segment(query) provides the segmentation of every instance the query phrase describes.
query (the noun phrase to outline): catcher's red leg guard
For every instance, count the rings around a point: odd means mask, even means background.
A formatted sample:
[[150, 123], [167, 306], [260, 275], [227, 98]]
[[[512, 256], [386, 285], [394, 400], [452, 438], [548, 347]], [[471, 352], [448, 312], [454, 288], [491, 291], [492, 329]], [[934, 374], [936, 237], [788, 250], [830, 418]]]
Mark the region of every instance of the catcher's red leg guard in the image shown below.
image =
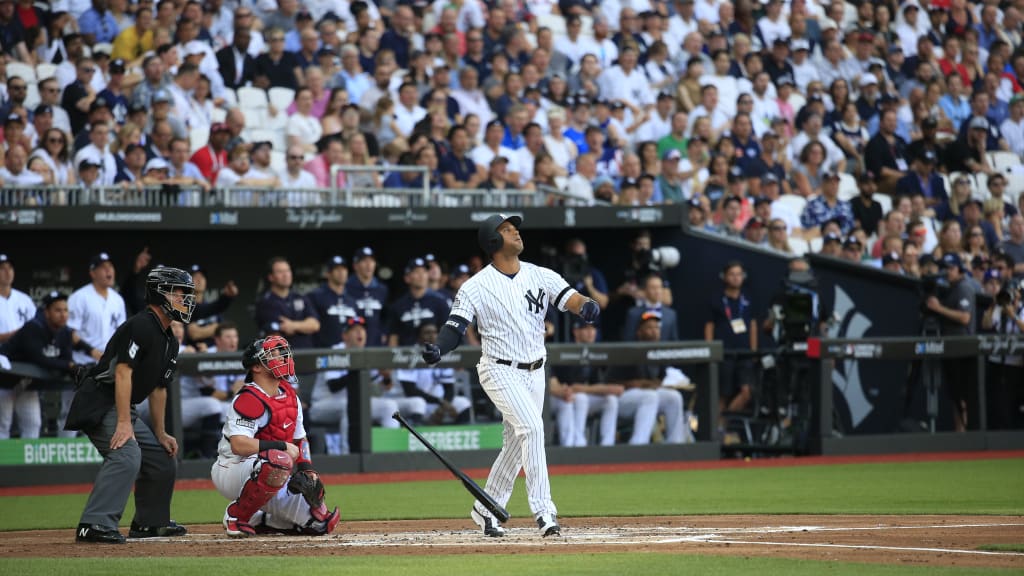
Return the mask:
[[267, 450], [259, 454], [260, 461], [252, 476], [244, 485], [237, 499], [227, 507], [224, 523], [228, 534], [234, 536], [248, 536], [256, 533], [249, 523], [253, 515], [275, 496], [287, 482], [290, 476], [293, 464], [292, 458], [285, 451], [275, 450]]

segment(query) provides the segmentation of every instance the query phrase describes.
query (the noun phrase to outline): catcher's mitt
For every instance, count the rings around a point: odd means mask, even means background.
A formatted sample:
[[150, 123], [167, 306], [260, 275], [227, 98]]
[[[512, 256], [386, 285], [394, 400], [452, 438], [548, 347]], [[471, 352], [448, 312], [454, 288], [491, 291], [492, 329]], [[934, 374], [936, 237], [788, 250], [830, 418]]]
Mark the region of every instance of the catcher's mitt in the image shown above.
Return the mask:
[[287, 487], [289, 492], [293, 494], [301, 494], [309, 505], [311, 509], [318, 509], [323, 504], [325, 495], [324, 486], [317, 472], [313, 470], [301, 470], [295, 472], [288, 481]]

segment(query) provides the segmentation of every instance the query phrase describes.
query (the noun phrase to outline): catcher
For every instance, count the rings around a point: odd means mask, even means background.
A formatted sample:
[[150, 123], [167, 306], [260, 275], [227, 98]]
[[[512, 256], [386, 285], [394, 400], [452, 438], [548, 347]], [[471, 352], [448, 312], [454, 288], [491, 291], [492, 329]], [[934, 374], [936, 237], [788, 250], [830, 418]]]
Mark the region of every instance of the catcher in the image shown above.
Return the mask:
[[294, 363], [288, 342], [279, 335], [252, 341], [243, 353], [243, 365], [248, 371], [245, 385], [236, 396], [227, 415], [218, 449], [219, 456], [211, 471], [213, 482], [221, 494], [233, 500], [226, 509], [223, 523], [229, 537], [245, 537], [261, 534], [327, 535], [335, 528], [340, 519], [337, 507], [330, 513], [324, 503], [324, 487], [311, 462], [298, 398], [293, 388], [295, 380]]

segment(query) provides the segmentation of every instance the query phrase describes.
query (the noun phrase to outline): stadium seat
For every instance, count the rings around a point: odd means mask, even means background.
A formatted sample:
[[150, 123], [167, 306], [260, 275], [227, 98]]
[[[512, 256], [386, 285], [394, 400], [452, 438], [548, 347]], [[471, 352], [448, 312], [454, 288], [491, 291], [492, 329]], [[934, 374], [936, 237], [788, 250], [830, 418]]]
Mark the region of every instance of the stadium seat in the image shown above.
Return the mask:
[[56, 75], [57, 65], [50, 63], [41, 63], [36, 65], [35, 71], [37, 80], [41, 80], [57, 76]]
[[245, 119], [245, 125], [250, 128], [265, 126], [268, 111], [266, 107], [260, 108], [254, 108], [243, 106], [241, 106], [240, 109]]
[[236, 91], [239, 107], [246, 109], [266, 109], [268, 105], [268, 100], [266, 91], [260, 88], [246, 87], [241, 87]]
[[807, 203], [806, 199], [800, 196], [792, 194], [783, 194], [774, 202], [784, 209], [789, 213], [793, 213], [798, 215], [802, 213]]
[[33, 110], [40, 102], [40, 96], [37, 83], [29, 82], [27, 85], [27, 92], [25, 102], [26, 109]]
[[189, 133], [190, 147], [192, 154], [208, 143], [209, 132], [205, 130], [192, 130]]
[[1024, 191], [1024, 174], [1016, 172], [1013, 172], [1006, 174], [1007, 184], [1004, 194], [1007, 200], [1013, 203], [1014, 207], [1018, 205], [1018, 199]]
[[277, 173], [283, 173], [286, 169], [286, 154], [284, 150], [279, 150], [275, 148], [271, 152], [271, 158], [270, 167]]
[[283, 153], [287, 144], [285, 134], [279, 130], [272, 130], [264, 128], [247, 128], [248, 136], [246, 141], [255, 142], [267, 141], [271, 142], [274, 151], [279, 151]]
[[859, 193], [859, 191], [855, 177], [853, 175], [846, 173], [840, 173], [838, 196], [840, 200], [844, 200], [848, 201], [856, 197]]
[[812, 239], [808, 243], [810, 248], [809, 252], [816, 253], [820, 252], [823, 245], [823, 238], [819, 236]]
[[281, 87], [271, 87], [268, 92], [269, 100], [270, 104], [283, 113], [294, 101], [295, 91], [289, 88]]
[[547, 13], [549, 14], [540, 14], [536, 15], [538, 27], [546, 27], [550, 29], [555, 37], [566, 34], [567, 30], [565, 19], [562, 15]]
[[984, 202], [991, 198], [987, 183], [988, 179], [988, 175], [983, 172], [978, 172], [973, 175], [975, 183], [975, 192], [974, 196]]
[[225, 106], [230, 108], [238, 105], [238, 100], [236, 92], [230, 88], [226, 88], [222, 96], [225, 102]]
[[7, 78], [18, 77], [22, 78], [29, 84], [34, 84], [36, 81], [36, 70], [30, 65], [19, 62], [9, 62], [6, 67]]
[[1021, 159], [1016, 153], [1005, 151], [995, 151], [989, 153], [989, 160], [997, 172], [1005, 173], [1013, 172], [1013, 168], [1022, 165]]
[[883, 215], [888, 214], [892, 209], [892, 199], [890, 195], [877, 193], [873, 195], [873, 199], [881, 204]]
[[225, 109], [217, 107], [213, 109], [211, 116], [212, 122], [224, 122], [226, 118], [227, 112]]
[[788, 238], [788, 243], [795, 256], [804, 256], [810, 249], [810, 244], [804, 239], [792, 236]]

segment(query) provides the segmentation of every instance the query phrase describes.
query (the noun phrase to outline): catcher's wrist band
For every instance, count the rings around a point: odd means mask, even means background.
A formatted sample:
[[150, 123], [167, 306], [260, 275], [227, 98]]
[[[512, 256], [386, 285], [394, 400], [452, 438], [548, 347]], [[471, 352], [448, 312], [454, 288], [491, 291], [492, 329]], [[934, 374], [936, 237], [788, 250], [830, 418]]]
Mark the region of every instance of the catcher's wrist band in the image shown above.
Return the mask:
[[259, 451], [274, 450], [286, 451], [287, 447], [286, 442], [282, 441], [275, 441], [259, 440]]

